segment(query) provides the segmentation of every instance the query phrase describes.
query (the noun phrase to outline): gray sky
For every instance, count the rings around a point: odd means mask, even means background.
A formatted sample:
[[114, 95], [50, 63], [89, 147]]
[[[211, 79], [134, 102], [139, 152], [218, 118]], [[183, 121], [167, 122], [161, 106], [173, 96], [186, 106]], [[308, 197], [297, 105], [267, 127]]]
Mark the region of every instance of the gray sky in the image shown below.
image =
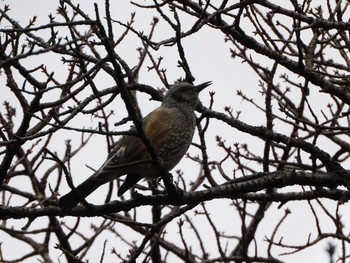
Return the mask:
[[[211, 29], [205, 28], [197, 34], [191, 36], [183, 41], [188, 60], [197, 84], [211, 79], [213, 83], [201, 97], [203, 104], [209, 105], [209, 91], [216, 91], [214, 109], [220, 111], [225, 106], [230, 106], [234, 113], [240, 110], [242, 119], [249, 124], [264, 125], [265, 121], [263, 114], [252, 114], [252, 106], [244, 102], [236, 96], [236, 90], [242, 90], [263, 106], [264, 99], [258, 91], [258, 78], [247, 65], [238, 60], [233, 60], [230, 56], [229, 50], [231, 46], [223, 41], [223, 36]], [[266, 234], [270, 235], [272, 231], [264, 231], [275, 225], [283, 215], [286, 208], [291, 209], [292, 213], [288, 218], [286, 223], [279, 232], [279, 236], [284, 235], [283, 241], [298, 245], [306, 243], [309, 233], [315, 233], [314, 220], [308, 205], [304, 202], [291, 202], [279, 209], [275, 203], [259, 228], [257, 242], [262, 250], [268, 244], [263, 241]], [[48, 22], [47, 14], [51, 13], [55, 15], [58, 1], [32, 0], [8, 0], [1, 3], [1, 7], [5, 4], [9, 4], [11, 8], [9, 15], [17, 20], [24, 26], [33, 15], [38, 15], [37, 26]], [[84, 154], [77, 157], [72, 171], [81, 174], [82, 178], [73, 178], [76, 184], [84, 180], [83, 175], [87, 176], [92, 172], [85, 166], [86, 162], [91, 166], [97, 168], [101, 165], [106, 156], [105, 146], [100, 145], [98, 151], [96, 143], [85, 148]], [[223, 229], [230, 229], [228, 233], [239, 235], [239, 218], [235, 218], [236, 213], [227, 210], [228, 201], [223, 200], [206, 203], [216, 223]], [[211, 126], [208, 141], [209, 152], [212, 157], [221, 156], [225, 154], [216, 146], [215, 135], [219, 135], [232, 143], [250, 143], [253, 138], [238, 131], [234, 134], [221, 123], [218, 122]], [[281, 257], [286, 262], [313, 262], [328, 263], [328, 256], [323, 252], [326, 243], [322, 243], [291, 256]], [[177, 66], [178, 55], [176, 49], [163, 47], [157, 52], [155, 57], [163, 56], [163, 67], [167, 69], [167, 76], [170, 82], [185, 75]], [[132, 66], [138, 59], [138, 53], [135, 49], [142, 44], [132, 40], [132, 35], [129, 40], [117, 48], [117, 52]], [[126, 1], [111, 1], [113, 18], [125, 22], [129, 20], [130, 12], [136, 9]], [[155, 14], [137, 8], [134, 27], [139, 31], [148, 32], [152, 18]], [[163, 87], [154, 72], [149, 72], [144, 68], [139, 77], [139, 82], [158, 87]], [[183, 159], [175, 169], [181, 168], [189, 175], [200, 172], [200, 167], [194, 167], [189, 160]], [[159, 102], [149, 101], [148, 97], [139, 96], [142, 109], [144, 115], [159, 105]], [[156, 31], [155, 36], [156, 41], [169, 35], [169, 26], [162, 22]], [[6, 254], [13, 252], [17, 257], [17, 251], [12, 249], [20, 244], [7, 237], [8, 242], [1, 245]], [[81, 1], [82, 7], [90, 16], [94, 17], [93, 5], [94, 1]], [[61, 67], [61, 62], [57, 59], [46, 62], [51, 71]], [[169, 234], [173, 234], [176, 239], [178, 230], [176, 220], [167, 227]], [[116, 111], [116, 122], [126, 114], [122, 103], [116, 104], [121, 106]], [[115, 84], [111, 79], [101, 79], [100, 85], [110, 86]], [[23, 219], [11, 222], [15, 227], [20, 228], [26, 223]], [[36, 219], [31, 228], [39, 227], [47, 219]], [[87, 199], [97, 204], [98, 196], [98, 190]], [[74, 134], [62, 133], [60, 138], [62, 143], [67, 137], [75, 136]], [[42, 58], [38, 56], [36, 60], [28, 62], [34, 64], [41, 63]], [[55, 77], [65, 76], [64, 72], [56, 70]], [[109, 254], [110, 249], [107, 249], [106, 262], [114, 257]], [[217, 253], [215, 246], [215, 239], [212, 238], [213, 253]], [[190, 28], [192, 24], [191, 18], [184, 27]], [[330, 222], [321, 220], [322, 225], [327, 226]], [[0, 81], [2, 87], [5, 80], [3, 74]], [[104, 142], [104, 138], [96, 138], [93, 140]], [[4, 240], [4, 234], [0, 231], [0, 240]], [[82, 219], [87, 221], [85, 227], [89, 228], [89, 219]], [[90, 120], [90, 126], [95, 125], [94, 120]], [[100, 2], [100, 10], [104, 9], [103, 3]], [[59, 257], [59, 251], [51, 250]], [[191, 153], [199, 152], [192, 147]], [[146, 207], [141, 210], [147, 212], [150, 208]], [[262, 154], [263, 148], [255, 152]], [[283, 131], [283, 126], [275, 128]], [[264, 145], [259, 141], [256, 146]], [[116, 244], [107, 244], [110, 248]], [[6, 97], [0, 99], [1, 104]], [[116, 37], [121, 32], [115, 32]], [[191, 163], [191, 169], [186, 169]], [[232, 166], [226, 168], [232, 171]], [[127, 247], [124, 253], [128, 255]], [[96, 253], [96, 259], [101, 255]], [[68, 185], [67, 187], [61, 191], [68, 190]], [[101, 247], [103, 242], [98, 242]], [[148, 61], [145, 65], [151, 65]], [[236, 223], [238, 229], [234, 229]], [[52, 247], [56, 244], [52, 241]], [[332, 206], [333, 202], [328, 202]], [[198, 140], [197, 136], [194, 141]]]

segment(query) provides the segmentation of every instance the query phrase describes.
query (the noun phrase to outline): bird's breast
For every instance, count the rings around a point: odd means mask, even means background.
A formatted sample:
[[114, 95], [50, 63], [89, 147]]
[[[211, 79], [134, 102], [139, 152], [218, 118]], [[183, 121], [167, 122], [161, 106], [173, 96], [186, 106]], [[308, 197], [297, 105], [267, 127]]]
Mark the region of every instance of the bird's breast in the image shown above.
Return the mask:
[[195, 115], [193, 111], [184, 111], [175, 107], [174, 108], [160, 107], [151, 114], [144, 128], [146, 134], [153, 144], [159, 157], [161, 158], [169, 170], [173, 168], [181, 159], [187, 151], [191, 143], [195, 129]]

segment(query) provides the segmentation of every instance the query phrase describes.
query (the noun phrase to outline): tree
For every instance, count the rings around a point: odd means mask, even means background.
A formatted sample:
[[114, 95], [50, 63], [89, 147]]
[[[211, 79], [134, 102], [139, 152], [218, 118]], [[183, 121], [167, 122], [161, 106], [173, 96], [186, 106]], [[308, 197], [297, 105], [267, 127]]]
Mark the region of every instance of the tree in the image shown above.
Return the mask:
[[[64, 261], [75, 262], [120, 260], [154, 262], [180, 261], [195, 262], [280, 262], [292, 260], [299, 256], [315, 260], [319, 256], [326, 262], [335, 255], [341, 263], [349, 257], [348, 206], [350, 175], [347, 169], [350, 149], [348, 141], [349, 125], [349, 30], [347, 1], [326, 1], [318, 5], [313, 1], [289, 1], [279, 5], [269, 1], [191, 1], [133, 2], [129, 20], [118, 19], [125, 4], [107, 2], [84, 7], [67, 0], [61, 0], [55, 15], [49, 15], [47, 23], [38, 24], [35, 16], [27, 24], [11, 13], [11, 5], [4, 5], [0, 12], [1, 29], [0, 62], [2, 87], [0, 121], [0, 129], [1, 235], [6, 237], [0, 247], [2, 262], [30, 260], [34, 257], [46, 262]], [[190, 151], [180, 167], [172, 171], [174, 184], [185, 192], [178, 195], [169, 192], [161, 180], [141, 184], [119, 200], [114, 193], [120, 182], [114, 182], [99, 190], [82, 205], [65, 215], [57, 206], [57, 198], [79, 183], [102, 162], [120, 135], [125, 134], [129, 127], [140, 119], [148, 98], [153, 99], [152, 106], [158, 105], [164, 91], [179, 78], [183, 81], [214, 80], [214, 85], [197, 110], [197, 133]], [[26, 245], [21, 253], [9, 254], [9, 246], [13, 243]], [[207, 58], [226, 56], [219, 64]]]

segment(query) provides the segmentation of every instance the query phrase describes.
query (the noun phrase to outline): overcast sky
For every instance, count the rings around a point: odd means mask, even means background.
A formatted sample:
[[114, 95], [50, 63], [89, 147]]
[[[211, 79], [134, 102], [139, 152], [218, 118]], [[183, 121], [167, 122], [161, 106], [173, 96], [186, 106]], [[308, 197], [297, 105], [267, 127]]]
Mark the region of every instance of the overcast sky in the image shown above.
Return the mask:
[[[258, 79], [247, 65], [231, 58], [229, 50], [230, 44], [223, 42], [223, 35], [211, 29], [207, 28], [183, 41], [187, 57], [193, 74], [196, 78], [195, 84], [207, 81], [213, 81], [213, 84], [201, 96], [202, 104], [209, 105], [209, 91], [216, 91], [214, 110], [222, 111], [224, 106], [230, 106], [234, 112], [242, 111], [241, 116], [247, 124], [264, 125], [265, 120], [262, 114], [252, 114], [251, 107], [236, 96], [236, 91], [241, 90], [255, 98], [258, 103], [263, 103], [264, 99], [258, 91]], [[288, 218], [286, 227], [281, 229], [280, 235], [284, 235], [285, 242], [295, 239], [295, 245], [305, 243], [309, 234], [315, 231], [314, 226], [305, 224], [309, 220], [313, 223], [311, 212], [307, 204], [299, 202], [293, 202], [280, 209], [275, 205], [268, 211], [268, 215], [259, 228], [257, 240], [262, 248], [268, 244], [264, 241], [265, 231], [276, 224], [283, 215], [285, 207], [291, 209], [292, 215]], [[10, 4], [11, 10], [8, 14], [19, 22], [24, 27], [34, 15], [38, 15], [37, 25], [48, 23], [48, 13], [55, 14], [59, 1], [35, 0], [7, 0], [1, 2], [0, 8], [6, 4]], [[150, 24], [155, 13], [143, 10], [137, 9], [127, 1], [111, 1], [113, 18], [125, 22], [129, 20], [131, 12], [136, 10], [135, 27], [138, 31], [148, 32]], [[210, 134], [214, 136], [208, 139], [208, 146], [211, 150], [209, 155], [225, 155], [216, 146], [215, 135], [220, 135], [233, 143], [250, 143], [253, 138], [240, 132], [229, 134], [232, 130], [225, 130], [225, 125], [218, 123], [211, 126]], [[312, 262], [329, 263], [328, 257], [324, 252], [327, 243], [322, 243], [304, 251], [281, 259], [288, 263], [297, 262]], [[163, 57], [163, 67], [167, 68], [167, 76], [170, 82], [184, 76], [183, 72], [177, 66], [178, 55], [175, 48], [164, 48], [158, 51], [158, 55]], [[96, 143], [84, 149], [85, 154], [75, 163], [81, 163], [83, 167], [73, 167], [73, 171], [82, 171], [87, 177], [91, 170], [85, 167], [85, 162], [97, 169], [105, 159], [106, 154], [97, 154]], [[223, 227], [232, 228], [236, 221], [239, 226], [239, 220], [232, 215], [226, 216], [224, 222], [222, 215], [227, 213], [227, 201], [220, 200], [207, 204], [213, 216]], [[117, 52], [132, 66], [137, 63], [139, 54], [135, 48], [140, 47], [140, 42], [134, 42], [131, 37], [129, 41], [117, 48]], [[148, 72], [145, 67], [139, 77], [139, 82], [161, 88], [162, 85], [154, 72]], [[159, 102], [149, 101], [148, 97], [140, 96], [141, 108], [144, 115], [159, 105]], [[173, 33], [166, 23], [161, 23], [155, 34], [155, 40], [160, 40]], [[93, 5], [94, 1], [81, 1], [81, 6], [90, 16], [94, 17]], [[199, 166], [190, 171], [185, 169], [189, 161], [184, 159], [175, 169], [182, 168], [190, 177], [191, 172], [199, 173]], [[17, 249], [13, 249], [19, 243], [2, 243], [3, 250], [7, 247], [6, 253], [13, 252], [17, 257]], [[53, 71], [60, 61], [45, 61], [48, 67]], [[122, 118], [125, 111], [122, 103], [117, 110], [117, 118]], [[113, 86], [113, 80], [101, 80], [100, 85]], [[25, 220], [19, 220], [13, 224], [19, 228], [23, 226]], [[42, 58], [38, 57], [29, 62], [34, 64], [41, 63]], [[4, 86], [6, 76], [0, 75], [0, 85]], [[190, 28], [193, 21], [189, 18], [184, 27]], [[62, 141], [68, 137], [75, 136], [68, 134], [62, 134]], [[1, 97], [0, 104], [11, 94], [5, 93], [5, 97]], [[75, 178], [75, 183], [81, 182], [85, 178]], [[95, 201], [98, 193], [94, 193], [90, 198]], [[104, 8], [102, 0], [99, 5], [101, 12]], [[0, 231], [0, 241], [6, 239]], [[178, 233], [174, 222], [174, 236]], [[102, 145], [101, 152], [105, 153], [105, 147]], [[54, 76], [58, 76], [62, 73], [57, 71]], [[322, 221], [323, 225], [328, 225], [327, 221]], [[113, 258], [106, 254], [106, 259]], [[90, 125], [95, 125], [92, 119]], [[264, 144], [260, 141], [257, 146]], [[241, 229], [236, 229], [238, 234]], [[67, 187], [61, 191], [70, 189]], [[38, 219], [38, 225], [42, 222]]]

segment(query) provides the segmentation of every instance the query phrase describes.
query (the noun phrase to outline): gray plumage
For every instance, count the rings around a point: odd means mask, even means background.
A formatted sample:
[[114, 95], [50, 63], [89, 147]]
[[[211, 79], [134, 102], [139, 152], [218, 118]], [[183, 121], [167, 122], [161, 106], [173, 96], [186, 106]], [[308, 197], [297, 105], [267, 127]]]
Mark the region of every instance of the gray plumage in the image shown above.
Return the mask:
[[[211, 84], [211, 82], [206, 82], [196, 86], [185, 82], [173, 85], [165, 95], [161, 106], [156, 109], [147, 115], [142, 121], [144, 131], [147, 137], [152, 143], [158, 156], [162, 161], [164, 168], [169, 171], [180, 161], [187, 151], [191, 143], [195, 129], [196, 123], [195, 108], [198, 102], [198, 93]], [[158, 170], [150, 161], [150, 157], [141, 139], [136, 136], [125, 135], [120, 140], [108, 156], [107, 160], [96, 172], [73, 190], [60, 198], [59, 205], [63, 211], [67, 212], [76, 206], [81, 200], [89, 195], [101, 185], [127, 174], [126, 179], [118, 190], [118, 196], [122, 195], [142, 178], [156, 178], [160, 176]]]

